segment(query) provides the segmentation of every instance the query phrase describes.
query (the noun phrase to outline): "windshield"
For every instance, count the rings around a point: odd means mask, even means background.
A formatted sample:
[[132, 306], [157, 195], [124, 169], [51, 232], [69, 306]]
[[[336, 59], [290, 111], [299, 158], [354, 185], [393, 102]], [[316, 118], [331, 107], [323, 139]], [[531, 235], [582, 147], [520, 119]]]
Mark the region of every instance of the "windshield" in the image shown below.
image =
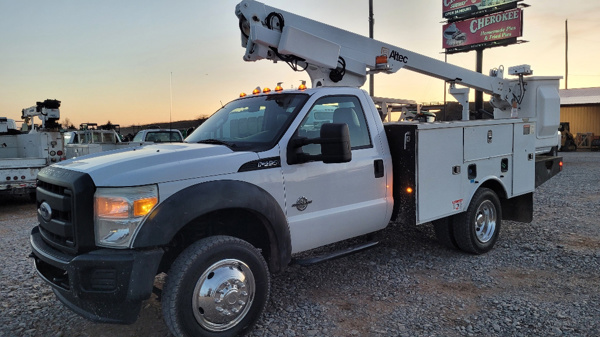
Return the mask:
[[272, 148], [287, 128], [308, 97], [306, 94], [271, 94], [273, 95], [255, 96], [236, 100], [227, 104], [196, 129], [185, 141], [189, 143], [208, 143], [225, 145], [235, 151], [262, 151]]

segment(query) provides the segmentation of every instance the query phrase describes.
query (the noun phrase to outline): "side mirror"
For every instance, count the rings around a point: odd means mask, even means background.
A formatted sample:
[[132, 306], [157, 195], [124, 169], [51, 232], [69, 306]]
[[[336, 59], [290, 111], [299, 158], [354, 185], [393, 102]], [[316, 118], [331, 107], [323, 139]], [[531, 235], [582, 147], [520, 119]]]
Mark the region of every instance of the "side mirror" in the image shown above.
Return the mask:
[[[350, 162], [352, 158], [350, 139], [348, 125], [344, 123], [340, 124], [330, 123], [321, 125], [320, 137], [315, 139], [299, 138], [292, 139], [288, 145], [287, 153], [288, 155], [287, 164], [295, 164], [313, 161], [322, 161], [327, 164], [336, 163], [341, 163]], [[303, 153], [300, 149], [302, 146], [311, 144], [321, 144], [321, 155], [311, 155]]]
[[323, 162], [327, 164], [330, 163], [340, 163], [351, 162], [352, 156], [348, 124], [323, 124], [320, 133], [320, 139], [322, 158]]

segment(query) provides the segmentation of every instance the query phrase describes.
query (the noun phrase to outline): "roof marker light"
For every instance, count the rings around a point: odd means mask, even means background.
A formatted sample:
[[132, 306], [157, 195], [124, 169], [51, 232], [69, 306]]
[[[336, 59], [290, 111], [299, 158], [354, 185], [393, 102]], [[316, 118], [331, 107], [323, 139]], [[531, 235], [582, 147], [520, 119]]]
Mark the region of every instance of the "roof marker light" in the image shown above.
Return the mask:
[[264, 93], [268, 93], [271, 92], [271, 89], [267, 87], [265, 87], [262, 92]]
[[256, 95], [261, 93], [261, 89], [260, 87], [256, 87], [253, 91], [252, 93], [255, 95]]
[[247, 95], [247, 94], [243, 92], [241, 93], [240, 93], [239, 97], [246, 97]]
[[300, 81], [302, 82], [300, 86], [299, 85], [298, 90], [305, 90], [307, 89], [306, 85], [306, 81], [304, 80]]
[[283, 87], [281, 85], [284, 83], [282, 82], [278, 82], [277, 85], [274, 90], [275, 92], [279, 92], [283, 91]]

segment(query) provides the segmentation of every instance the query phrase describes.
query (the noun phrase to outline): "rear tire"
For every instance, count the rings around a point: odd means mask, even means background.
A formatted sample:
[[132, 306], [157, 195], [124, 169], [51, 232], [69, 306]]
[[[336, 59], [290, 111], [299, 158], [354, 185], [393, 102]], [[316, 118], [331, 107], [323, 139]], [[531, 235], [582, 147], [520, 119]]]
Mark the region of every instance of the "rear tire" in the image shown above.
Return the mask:
[[502, 216], [501, 205], [498, 197], [494, 191], [486, 188], [480, 188], [476, 192], [472, 199], [466, 212], [464, 212], [458, 215], [454, 224], [454, 237], [459, 248], [464, 251], [475, 254], [482, 254], [487, 252], [492, 249], [498, 238], [501, 226]]
[[260, 316], [268, 299], [270, 288], [270, 278], [267, 265], [259, 250], [246, 241], [228, 236], [215, 236], [202, 239], [191, 245], [176, 259], [168, 273], [163, 292], [162, 307], [165, 322], [174, 336], [200, 336], [221, 337], [243, 335], [252, 328]]
[[452, 216], [441, 219], [435, 220], [432, 223], [434, 227], [435, 233], [438, 240], [441, 244], [450, 249], [456, 250], [458, 247], [454, 235], [454, 230], [453, 226], [454, 218]]

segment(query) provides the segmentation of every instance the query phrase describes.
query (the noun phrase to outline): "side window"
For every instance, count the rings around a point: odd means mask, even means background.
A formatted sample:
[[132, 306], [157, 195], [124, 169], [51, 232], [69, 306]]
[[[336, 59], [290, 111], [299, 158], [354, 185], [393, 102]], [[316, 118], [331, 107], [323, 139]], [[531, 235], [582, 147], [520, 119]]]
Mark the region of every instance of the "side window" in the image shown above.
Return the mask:
[[[357, 97], [351, 96], [331, 96], [321, 98], [315, 103], [302, 122], [298, 130], [298, 136], [312, 139], [320, 137], [320, 130], [322, 125], [328, 123], [344, 123], [348, 125], [352, 150], [371, 147], [371, 141], [363, 110]], [[307, 154], [316, 155], [320, 154], [320, 145], [312, 144], [302, 147], [302, 151]]]

